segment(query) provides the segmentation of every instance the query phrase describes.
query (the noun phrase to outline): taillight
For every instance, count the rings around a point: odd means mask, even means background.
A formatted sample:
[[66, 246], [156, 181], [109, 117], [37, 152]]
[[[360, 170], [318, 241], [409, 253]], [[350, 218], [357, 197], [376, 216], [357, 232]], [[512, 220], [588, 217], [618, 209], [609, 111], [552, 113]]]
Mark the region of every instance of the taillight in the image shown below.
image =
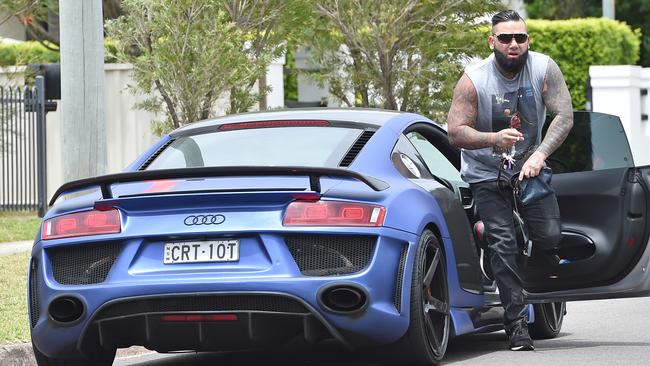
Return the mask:
[[386, 209], [377, 205], [338, 201], [294, 201], [289, 204], [286, 211], [283, 222], [283, 226], [352, 226], [379, 227], [383, 225]]
[[43, 240], [82, 236], [117, 233], [121, 232], [120, 216], [117, 209], [101, 211], [96, 210], [73, 213], [52, 218], [45, 221], [41, 232], [41, 237]]
[[324, 127], [329, 125], [329, 122], [324, 120], [273, 120], [269, 121], [242, 122], [225, 124], [223, 124], [218, 128], [223, 131], [228, 131], [246, 129], [264, 128], [281, 127]]

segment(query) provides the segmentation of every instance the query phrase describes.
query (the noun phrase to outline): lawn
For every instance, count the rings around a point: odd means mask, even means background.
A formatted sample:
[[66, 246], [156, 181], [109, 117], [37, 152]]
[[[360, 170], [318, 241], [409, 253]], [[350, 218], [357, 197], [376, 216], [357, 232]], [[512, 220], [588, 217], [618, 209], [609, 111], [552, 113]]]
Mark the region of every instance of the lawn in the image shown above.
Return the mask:
[[0, 243], [5, 242], [18, 241], [33, 240], [39, 227], [41, 221], [35, 212], [0, 212]]
[[16, 254], [0, 257], [0, 345], [29, 342], [29, 325], [27, 305], [27, 275], [30, 252], [25, 252]]

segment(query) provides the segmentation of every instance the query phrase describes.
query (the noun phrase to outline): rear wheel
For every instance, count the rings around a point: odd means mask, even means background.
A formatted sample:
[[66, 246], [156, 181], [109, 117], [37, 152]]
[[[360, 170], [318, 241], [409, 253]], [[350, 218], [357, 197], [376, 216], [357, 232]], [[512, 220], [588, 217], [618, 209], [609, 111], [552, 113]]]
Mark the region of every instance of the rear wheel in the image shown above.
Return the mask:
[[393, 360], [400, 364], [427, 365], [437, 364], [444, 357], [449, 339], [451, 322], [445, 258], [441, 245], [433, 233], [426, 229], [420, 239], [413, 268], [410, 304], [410, 323], [407, 332], [396, 344], [392, 354], [400, 359]]
[[36, 362], [38, 366], [82, 366], [86, 365], [101, 366], [108, 366], [112, 365], [115, 358], [116, 350], [102, 350], [101, 352], [94, 354], [89, 358], [69, 359], [65, 359], [51, 358], [46, 356], [38, 350], [32, 341], [32, 347]]
[[555, 338], [560, 332], [562, 325], [564, 316], [566, 312], [566, 302], [553, 302], [555, 303], [534, 304], [535, 321], [529, 325], [529, 333], [533, 339], [546, 339]]

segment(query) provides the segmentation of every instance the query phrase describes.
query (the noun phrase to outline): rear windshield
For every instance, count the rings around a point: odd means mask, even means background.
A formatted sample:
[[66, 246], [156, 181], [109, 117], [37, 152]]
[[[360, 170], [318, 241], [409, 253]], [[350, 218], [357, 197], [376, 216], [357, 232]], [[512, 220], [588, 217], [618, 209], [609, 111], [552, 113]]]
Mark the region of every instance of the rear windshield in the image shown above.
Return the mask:
[[337, 167], [349, 149], [363, 131], [359, 129], [335, 127], [277, 127], [215, 132], [181, 137], [173, 142], [148, 166], [147, 170], [195, 167], [244, 166], [292, 166]]

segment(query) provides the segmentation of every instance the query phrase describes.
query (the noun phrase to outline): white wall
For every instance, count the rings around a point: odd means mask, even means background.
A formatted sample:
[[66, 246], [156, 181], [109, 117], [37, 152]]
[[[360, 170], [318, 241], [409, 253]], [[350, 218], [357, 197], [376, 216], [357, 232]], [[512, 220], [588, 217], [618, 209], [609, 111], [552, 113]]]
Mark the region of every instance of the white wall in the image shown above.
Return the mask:
[[[16, 17], [12, 16], [13, 17], [8, 18], [6, 22], [0, 24], [0, 38], [7, 38], [24, 41], [26, 38], [26, 31], [24, 26], [20, 23]], [[5, 13], [0, 13], [0, 19], [6, 19], [8, 15]]]
[[[329, 87], [327, 82], [321, 86], [308, 76], [308, 71], [315, 70], [319, 67], [313, 62], [310, 52], [304, 47], [300, 47], [294, 55], [295, 61], [295, 68], [298, 73], [297, 78], [298, 102], [312, 103], [315, 102], [323, 102], [329, 107], [344, 107], [347, 106], [339, 101], [339, 100], [329, 93]], [[346, 97], [350, 100], [354, 100], [354, 94], [351, 90]], [[342, 52], [346, 52], [346, 48], [342, 48]]]
[[[134, 108], [135, 103], [141, 100], [141, 97], [133, 96], [126, 88], [131, 81], [132, 66], [121, 64], [105, 64], [105, 71], [106, 144], [107, 148], [106, 173], [115, 173], [121, 171], [155, 141], [156, 137], [151, 132], [150, 123], [156, 117], [151, 113], [142, 111]], [[47, 145], [47, 173], [48, 199], [60, 185], [64, 184], [63, 167], [64, 159], [62, 146], [63, 142], [60, 105], [56, 112], [49, 112], [46, 117]]]
[[285, 104], [284, 97], [284, 67], [286, 59], [284, 55], [279, 58], [274, 60], [267, 69], [266, 78], [267, 85], [271, 87], [271, 91], [267, 95], [267, 107], [270, 109], [284, 108]]
[[642, 119], [642, 114], [650, 114], [650, 99], [647, 95], [642, 97], [641, 89], [650, 89], [650, 68], [643, 69], [641, 66], [623, 65], [614, 66], [591, 66], [589, 70], [592, 89], [592, 111], [619, 116], [629, 141], [636, 166], [650, 165], [650, 121]]

